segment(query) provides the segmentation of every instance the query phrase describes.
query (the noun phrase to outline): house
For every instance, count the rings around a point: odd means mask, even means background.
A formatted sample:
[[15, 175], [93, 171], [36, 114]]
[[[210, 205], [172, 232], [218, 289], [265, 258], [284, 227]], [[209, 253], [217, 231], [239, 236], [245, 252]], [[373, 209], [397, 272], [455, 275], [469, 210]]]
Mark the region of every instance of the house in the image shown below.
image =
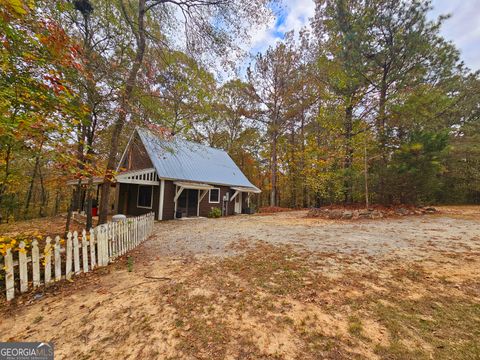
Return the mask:
[[157, 220], [164, 220], [187, 217], [208, 216], [212, 208], [219, 208], [223, 216], [249, 212], [250, 194], [261, 192], [246, 177], [225, 151], [178, 138], [166, 139], [157, 135], [150, 130], [138, 127], [132, 135], [122, 156], [117, 169], [115, 207], [114, 212], [127, 215], [139, 215], [154, 211]]

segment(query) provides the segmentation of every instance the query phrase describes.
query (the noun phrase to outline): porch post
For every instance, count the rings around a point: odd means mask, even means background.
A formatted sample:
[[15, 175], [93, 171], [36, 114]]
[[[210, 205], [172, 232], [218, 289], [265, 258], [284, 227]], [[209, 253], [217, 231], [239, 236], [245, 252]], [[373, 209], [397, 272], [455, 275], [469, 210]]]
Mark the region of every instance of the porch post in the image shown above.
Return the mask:
[[163, 216], [164, 200], [164, 196], [165, 180], [163, 179], [160, 180], [159, 193], [159, 205], [158, 216], [158, 220], [163, 220]]
[[[174, 219], [176, 219], [177, 207], [177, 199], [175, 196], [174, 201]], [[175, 185], [175, 193], [177, 193], [177, 185]]]
[[197, 217], [199, 216], [199, 212], [200, 200], [200, 190], [197, 190]]

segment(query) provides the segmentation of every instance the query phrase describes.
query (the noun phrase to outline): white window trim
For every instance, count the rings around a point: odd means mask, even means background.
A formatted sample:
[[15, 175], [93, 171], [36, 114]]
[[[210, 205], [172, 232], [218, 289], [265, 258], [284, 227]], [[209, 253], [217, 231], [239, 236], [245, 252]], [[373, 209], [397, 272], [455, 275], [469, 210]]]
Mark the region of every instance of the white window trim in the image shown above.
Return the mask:
[[[152, 209], [153, 205], [153, 194], [154, 192], [153, 185], [138, 185], [137, 192], [137, 200], [136, 204], [137, 208]], [[143, 206], [141, 206], [137, 203], [139, 203], [139, 191], [141, 186], [150, 186], [151, 188], [151, 203], [149, 207]]]
[[[209, 203], [218, 203], [216, 204], [220, 203], [220, 199], [221, 193], [220, 188], [213, 188], [209, 190]], [[218, 190], [218, 201], [211, 201], [211, 191], [214, 190]]]

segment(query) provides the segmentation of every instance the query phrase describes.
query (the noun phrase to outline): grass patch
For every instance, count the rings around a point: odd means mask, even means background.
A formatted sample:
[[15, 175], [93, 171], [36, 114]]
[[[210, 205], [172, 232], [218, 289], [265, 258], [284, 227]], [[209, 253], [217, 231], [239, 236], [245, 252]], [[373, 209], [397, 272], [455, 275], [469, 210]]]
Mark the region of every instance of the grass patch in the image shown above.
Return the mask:
[[41, 322], [43, 320], [43, 316], [39, 315], [40, 316], [36, 316], [33, 321], [33, 324], [37, 324]]
[[[441, 279], [432, 277], [422, 267], [415, 264], [400, 267], [395, 263], [385, 269], [386, 277], [381, 277], [370, 270], [365, 272], [346, 269], [336, 277], [327, 279], [322, 273], [322, 262], [312, 260], [308, 254], [296, 252], [288, 247], [261, 244], [237, 256], [220, 259], [210, 264], [199, 264], [186, 280], [168, 287], [166, 302], [176, 309], [174, 324], [178, 351], [186, 357], [205, 359], [239, 355], [253, 359], [285, 357], [282, 348], [270, 355], [256, 341], [255, 323], [272, 332], [262, 336], [275, 338], [276, 331], [289, 339], [300, 359], [330, 358], [364, 358], [365, 348], [384, 359], [480, 359], [479, 345], [480, 333], [480, 307], [471, 296], [457, 297], [437, 289], [446, 289]], [[342, 322], [347, 331], [332, 332], [313, 314], [297, 312], [303, 304]], [[427, 296], [420, 298], [409, 298], [411, 282], [425, 286]], [[242, 341], [246, 348], [240, 349], [234, 338]], [[381, 329], [365, 326], [371, 322], [376, 323]], [[475, 284], [464, 288], [476, 289]]]
[[350, 316], [348, 320], [348, 332], [352, 335], [356, 337], [362, 337], [363, 327], [361, 320], [358, 317], [354, 316]]
[[374, 352], [378, 355], [383, 359], [407, 360], [411, 360], [415, 359], [421, 360], [425, 359], [426, 360], [431, 358], [426, 352], [420, 349], [411, 349], [401, 342], [397, 340], [392, 342], [388, 346], [376, 345]]
[[[473, 359], [480, 358], [480, 305], [465, 298], [442, 297], [434, 298], [430, 297], [419, 300], [399, 300], [390, 305], [380, 303], [374, 304], [374, 310], [380, 321], [388, 330], [392, 339], [390, 346], [377, 348], [378, 353], [388, 358], [421, 358], [429, 353], [436, 359]], [[405, 347], [406, 341], [409, 345]]]

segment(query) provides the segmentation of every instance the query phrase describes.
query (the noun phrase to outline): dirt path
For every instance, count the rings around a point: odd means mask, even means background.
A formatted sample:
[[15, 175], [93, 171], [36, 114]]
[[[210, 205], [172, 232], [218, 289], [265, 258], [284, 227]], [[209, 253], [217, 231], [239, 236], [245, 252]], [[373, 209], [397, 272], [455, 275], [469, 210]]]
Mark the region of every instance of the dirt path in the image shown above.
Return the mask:
[[125, 259], [76, 281], [50, 289], [38, 300], [21, 296], [21, 303], [11, 305], [0, 320], [0, 341], [54, 341], [57, 359], [108, 359], [112, 358], [145, 359], [228, 359], [406, 358], [479, 358], [480, 351], [480, 222], [475, 209], [466, 217], [459, 213], [435, 216], [413, 217], [377, 221], [339, 222], [305, 218], [304, 212], [156, 223], [156, 237], [146, 242], [132, 254], [134, 271], [129, 272]]

